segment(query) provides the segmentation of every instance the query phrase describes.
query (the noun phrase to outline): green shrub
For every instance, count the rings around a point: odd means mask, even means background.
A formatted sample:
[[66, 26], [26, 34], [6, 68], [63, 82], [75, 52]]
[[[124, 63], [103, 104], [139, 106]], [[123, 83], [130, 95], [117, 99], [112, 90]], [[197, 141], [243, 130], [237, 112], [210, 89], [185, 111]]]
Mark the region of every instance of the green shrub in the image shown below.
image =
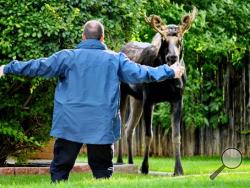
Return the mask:
[[[96, 19], [102, 21], [105, 26], [106, 32], [106, 42], [110, 48], [118, 50], [124, 42], [131, 40], [133, 31], [138, 26], [139, 14], [142, 1], [124, 1], [116, 0], [112, 1], [106, 0], [102, 1], [92, 0], [58, 1], [54, 0], [50, 1], [41, 0], [21, 1], [8, 0], [4, 1], [0, 0], [0, 26], [1, 30], [0, 47], [1, 64], [5, 64], [14, 59], [23, 60], [34, 58], [46, 57], [61, 49], [68, 48], [74, 48], [81, 39], [82, 30], [82, 26], [87, 20]], [[0, 166], [3, 165], [8, 155], [17, 155], [21, 159], [25, 160], [24, 153], [38, 148], [44, 143], [49, 140], [49, 135], [52, 113], [54, 88], [56, 84], [56, 79], [28, 78], [13, 76], [7, 76], [0, 80], [0, 96], [1, 100], [0, 109]]]

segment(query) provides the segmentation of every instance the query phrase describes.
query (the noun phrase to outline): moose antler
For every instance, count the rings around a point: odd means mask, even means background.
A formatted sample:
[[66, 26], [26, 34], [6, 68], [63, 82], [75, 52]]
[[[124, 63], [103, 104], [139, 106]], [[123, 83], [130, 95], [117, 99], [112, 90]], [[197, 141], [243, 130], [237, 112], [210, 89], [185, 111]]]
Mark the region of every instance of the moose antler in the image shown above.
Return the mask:
[[156, 15], [150, 15], [149, 17], [145, 16], [145, 21], [151, 26], [158, 32], [161, 34], [164, 39], [167, 39], [167, 28], [166, 24], [164, 24], [160, 17]]
[[193, 9], [191, 13], [186, 15], [182, 18], [181, 25], [179, 26], [180, 28], [180, 34], [183, 35], [187, 30], [188, 32], [188, 30], [195, 19], [198, 12], [197, 8], [193, 6]]

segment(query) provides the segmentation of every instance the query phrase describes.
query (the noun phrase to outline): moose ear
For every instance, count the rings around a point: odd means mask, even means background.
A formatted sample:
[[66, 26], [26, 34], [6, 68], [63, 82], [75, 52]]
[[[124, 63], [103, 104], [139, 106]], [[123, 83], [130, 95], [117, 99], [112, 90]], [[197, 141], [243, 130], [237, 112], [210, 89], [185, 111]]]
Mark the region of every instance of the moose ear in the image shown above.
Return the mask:
[[184, 35], [185, 32], [188, 31], [191, 25], [195, 19], [198, 11], [196, 7], [193, 7], [193, 9], [191, 13], [186, 15], [182, 18], [181, 25], [179, 26], [180, 28], [180, 34], [183, 35]]
[[146, 16], [144, 17], [146, 22], [147, 23], [152, 27], [153, 27], [155, 31], [156, 31], [162, 35], [162, 37], [166, 39], [167, 37], [166, 38], [167, 34], [167, 26], [162, 20], [159, 16], [155, 15], [152, 15], [148, 17]]

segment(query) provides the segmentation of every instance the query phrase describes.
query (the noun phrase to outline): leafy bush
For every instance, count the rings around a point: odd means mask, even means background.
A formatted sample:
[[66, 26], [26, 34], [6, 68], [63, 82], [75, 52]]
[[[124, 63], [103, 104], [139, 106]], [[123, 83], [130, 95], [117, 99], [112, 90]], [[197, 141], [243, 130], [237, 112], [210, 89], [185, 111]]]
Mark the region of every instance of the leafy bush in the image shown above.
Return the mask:
[[[48, 56], [61, 49], [68, 48], [74, 48], [77, 43], [81, 41], [82, 26], [88, 19], [98, 19], [104, 23], [106, 31], [106, 42], [111, 49], [119, 49], [124, 42], [130, 40], [134, 29], [137, 28], [139, 18], [137, 14], [140, 11], [141, 1], [136, 1], [136, 7], [134, 1], [104, 0], [106, 1], [88, 0], [62, 1], [51, 0], [53, 1], [37, 0], [25, 1], [17, 2], [13, 0], [0, 1], [0, 26], [1, 30], [0, 47], [1, 64], [5, 64], [14, 59], [23, 60]], [[52, 113], [54, 88], [56, 83], [56, 79], [28, 78], [13, 76], [7, 76], [0, 81], [1, 86], [0, 91], [1, 102], [0, 107], [0, 166], [3, 165], [8, 155], [15, 155], [23, 157], [23, 153], [38, 148], [49, 139], [49, 133]]]
[[[249, 29], [250, 4], [238, 0], [234, 1], [230, 0], [225, 1], [215, 0], [210, 1], [204, 0], [200, 1], [194, 0], [173, 0], [170, 5], [167, 0], [160, 0], [161, 3], [154, 1], [148, 1], [146, 8], [148, 14], [154, 13], [159, 15], [164, 19], [167, 24], [171, 23], [178, 24], [181, 17], [185, 11], [190, 11], [193, 5], [197, 7], [199, 11], [196, 19], [189, 32], [184, 36], [185, 55], [184, 59], [185, 61], [188, 77], [184, 95], [184, 103], [183, 118], [185, 126], [197, 126], [195, 127], [209, 126], [216, 127], [220, 125], [228, 123], [228, 117], [227, 110], [225, 106], [225, 91], [222, 84], [225, 72], [225, 67], [233, 65], [235, 69], [240, 68], [244, 65], [243, 59], [249, 51], [250, 34]], [[153, 33], [147, 32], [147, 28], [143, 28], [145, 32], [140, 34], [140, 38], [152, 38], [144, 33]], [[163, 109], [158, 109], [156, 113], [160, 118], [159, 113], [168, 113]]]

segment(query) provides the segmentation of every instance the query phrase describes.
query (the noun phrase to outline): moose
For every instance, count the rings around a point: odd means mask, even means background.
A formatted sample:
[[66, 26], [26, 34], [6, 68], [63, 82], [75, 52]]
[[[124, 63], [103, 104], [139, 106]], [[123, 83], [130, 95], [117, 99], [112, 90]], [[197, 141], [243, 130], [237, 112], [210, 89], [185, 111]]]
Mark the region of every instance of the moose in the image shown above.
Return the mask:
[[[181, 154], [180, 147], [181, 143], [180, 128], [183, 94], [186, 78], [186, 71], [181, 79], [169, 79], [164, 81], [152, 83], [134, 84], [136, 85], [131, 84], [121, 83], [121, 99], [120, 105], [122, 122], [125, 127], [125, 131], [128, 147], [128, 163], [133, 165], [132, 146], [132, 136], [135, 128], [141, 119], [145, 127], [145, 143], [144, 158], [141, 167], [141, 173], [148, 174], [149, 170], [149, 165], [148, 161], [149, 155], [150, 145], [152, 141], [152, 115], [155, 103], [157, 103], [166, 101], [170, 103], [171, 109], [171, 116], [172, 138], [173, 148], [175, 159], [174, 175], [176, 176], [184, 174], [181, 162]], [[132, 60], [139, 64], [148, 65], [155, 67], [164, 64], [172, 65], [176, 62], [184, 66], [183, 55], [183, 39], [185, 32], [189, 29], [197, 14], [197, 10], [194, 6], [191, 13], [184, 15], [180, 25], [168, 25], [164, 24], [160, 17], [155, 15], [145, 17], [146, 22], [157, 32], [153, 38], [151, 43], [139, 42], [130, 42], [124, 45], [121, 50], [123, 52]], [[122, 142], [120, 139], [118, 146], [118, 152], [117, 163], [123, 163], [122, 154]], [[128, 104], [129, 102], [129, 114], [126, 119], [126, 115]]]

